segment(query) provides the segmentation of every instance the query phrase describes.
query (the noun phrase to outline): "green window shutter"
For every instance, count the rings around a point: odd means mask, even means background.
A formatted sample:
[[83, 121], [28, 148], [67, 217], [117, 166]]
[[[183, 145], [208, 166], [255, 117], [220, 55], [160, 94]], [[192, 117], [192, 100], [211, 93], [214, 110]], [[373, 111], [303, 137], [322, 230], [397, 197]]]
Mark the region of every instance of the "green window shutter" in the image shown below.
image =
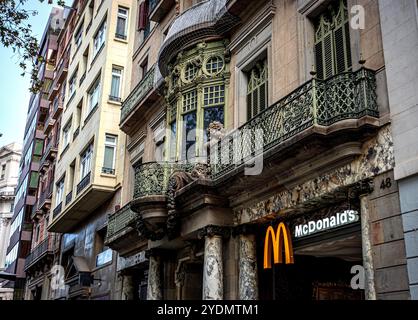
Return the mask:
[[324, 72], [325, 78], [327, 78], [335, 74], [334, 71], [334, 63], [333, 42], [332, 35], [330, 32], [324, 39], [323, 43], [324, 61]]
[[318, 21], [315, 32], [315, 53], [317, 76], [321, 79], [325, 79], [337, 74], [351, 70], [351, 53], [349, 33], [349, 20], [346, 3], [346, 0], [340, 0], [337, 6], [330, 6], [328, 10], [321, 14]]
[[315, 45], [315, 49], [316, 67], [317, 75], [319, 79], [323, 79], [324, 77], [324, 68], [323, 57], [322, 42], [320, 42]]

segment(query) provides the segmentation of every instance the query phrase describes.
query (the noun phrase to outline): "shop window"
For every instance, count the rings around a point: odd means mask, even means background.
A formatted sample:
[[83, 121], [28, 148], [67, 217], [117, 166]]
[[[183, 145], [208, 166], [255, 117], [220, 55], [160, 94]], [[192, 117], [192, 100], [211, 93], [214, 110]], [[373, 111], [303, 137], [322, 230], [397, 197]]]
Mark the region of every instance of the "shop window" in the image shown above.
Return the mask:
[[315, 54], [317, 75], [319, 79], [325, 79], [337, 74], [351, 70], [352, 66], [349, 30], [349, 18], [346, 0], [341, 0], [339, 1], [331, 2], [335, 5], [330, 5], [327, 10], [318, 17], [315, 24]]

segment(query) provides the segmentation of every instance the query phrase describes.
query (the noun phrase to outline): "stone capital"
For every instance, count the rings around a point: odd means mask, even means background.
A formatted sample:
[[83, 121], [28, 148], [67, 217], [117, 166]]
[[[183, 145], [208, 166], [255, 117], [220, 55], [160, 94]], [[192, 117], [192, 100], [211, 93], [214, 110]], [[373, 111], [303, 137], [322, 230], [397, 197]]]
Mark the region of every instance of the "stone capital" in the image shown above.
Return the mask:
[[198, 238], [201, 239], [208, 237], [221, 236], [219, 237], [225, 238], [229, 237], [231, 233], [231, 228], [226, 226], [225, 226], [208, 225], [198, 231]]

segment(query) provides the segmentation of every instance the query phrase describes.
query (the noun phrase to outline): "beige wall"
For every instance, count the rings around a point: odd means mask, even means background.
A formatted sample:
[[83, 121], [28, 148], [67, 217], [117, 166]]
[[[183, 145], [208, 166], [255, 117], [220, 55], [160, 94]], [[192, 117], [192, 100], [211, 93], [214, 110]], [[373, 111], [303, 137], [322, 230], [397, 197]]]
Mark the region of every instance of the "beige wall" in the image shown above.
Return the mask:
[[[55, 175], [55, 182], [59, 181], [65, 173], [66, 175], [64, 198], [71, 191], [69, 177], [70, 165], [75, 161], [75, 166], [73, 190], [73, 200], [76, 196], [75, 189], [80, 180], [80, 155], [92, 140], [94, 144], [91, 171], [92, 175], [92, 183], [99, 186], [114, 188], [121, 183], [124, 164], [125, 136], [119, 129], [120, 113], [121, 104], [108, 99], [110, 93], [112, 72], [112, 65], [123, 67], [123, 73], [121, 93], [122, 101], [129, 93], [127, 89], [130, 85], [130, 66], [127, 62], [129, 55], [132, 50], [134, 23], [136, 16], [136, 1], [130, 0], [120, 0], [116, 1], [104, 1], [100, 7], [95, 6], [92, 25], [87, 34], [84, 32], [81, 46], [75, 53], [71, 51], [71, 56], [67, 79], [71, 78], [78, 65], [76, 92], [73, 98], [69, 102], [68, 85], [62, 120], [63, 127], [71, 120], [72, 128], [70, 132], [70, 144], [68, 149], [62, 154], [63, 149], [62, 142], [59, 148], [57, 165]], [[117, 147], [115, 175], [102, 174], [105, 134], [107, 133], [118, 136]], [[115, 38], [118, 5], [129, 9], [129, 18], [128, 36], [126, 41]], [[98, 110], [92, 113], [89, 120], [85, 121], [87, 116], [88, 92], [95, 80], [100, 75], [101, 86]], [[104, 49], [93, 58], [93, 37], [104, 19], [106, 19], [106, 39]], [[77, 106], [82, 102], [82, 107], [79, 136], [73, 141], [72, 134], [77, 127]], [[84, 73], [83, 56], [84, 52], [88, 52], [87, 72], [84, 82], [79, 86], [80, 77]], [[88, 7], [84, 11], [87, 16], [84, 19], [84, 31], [89, 22]], [[51, 207], [55, 208], [55, 191]], [[76, 47], [73, 40], [72, 50]]]
[[[311, 78], [309, 73], [315, 63], [313, 52], [313, 17], [318, 14], [318, 8], [326, 1], [322, 0], [311, 1], [305, 0], [275, 0], [258, 2], [258, 6], [248, 10], [240, 17], [244, 23], [232, 33], [230, 38], [231, 42], [232, 57], [230, 66], [231, 72], [231, 89], [229, 99], [230, 103], [227, 107], [228, 117], [231, 121], [226, 124], [226, 128], [235, 128], [242, 124], [246, 121], [245, 102], [243, 96], [246, 90], [245, 86], [239, 83], [238, 72], [242, 65], [252, 60], [263, 50], [267, 51], [269, 63], [269, 103], [272, 104], [285, 96]], [[384, 62], [377, 0], [350, 0], [348, 6], [359, 4], [363, 5], [366, 13], [365, 23], [365, 29], [359, 31], [350, 28], [350, 37], [351, 41], [353, 69], [357, 70], [360, 66], [358, 62], [361, 53], [366, 62], [365, 67], [384, 72]], [[312, 3], [309, 9], [305, 9], [305, 4]], [[269, 34], [270, 39], [267, 41], [264, 34]], [[240, 56], [247, 56], [247, 61]]]

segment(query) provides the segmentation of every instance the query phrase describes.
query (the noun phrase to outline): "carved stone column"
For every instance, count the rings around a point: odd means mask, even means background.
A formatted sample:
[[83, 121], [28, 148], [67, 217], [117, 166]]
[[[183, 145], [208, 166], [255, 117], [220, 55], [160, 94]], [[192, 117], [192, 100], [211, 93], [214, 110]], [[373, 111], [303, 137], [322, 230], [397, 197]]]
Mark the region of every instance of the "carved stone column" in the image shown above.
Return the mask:
[[365, 274], [365, 295], [367, 300], [376, 300], [376, 295], [374, 277], [374, 268], [372, 252], [371, 237], [370, 225], [369, 216], [369, 204], [368, 200], [367, 195], [360, 195], [361, 209], [361, 223], [362, 241], [363, 263], [364, 270]]
[[148, 286], [147, 287], [147, 300], [163, 300], [163, 288], [161, 276], [162, 274], [162, 264], [161, 257], [156, 251], [150, 250], [145, 254], [149, 260]]
[[223, 254], [222, 250], [223, 242], [222, 238], [228, 236], [230, 232], [228, 228], [216, 226], [207, 226], [199, 231], [199, 238], [205, 239], [204, 261], [203, 278], [203, 289], [202, 300], [222, 300], [224, 292], [223, 273]]
[[258, 277], [257, 266], [256, 245], [256, 241], [254, 231], [254, 227], [250, 225], [241, 225], [236, 228], [234, 233], [239, 236], [239, 299], [244, 300], [258, 300]]

